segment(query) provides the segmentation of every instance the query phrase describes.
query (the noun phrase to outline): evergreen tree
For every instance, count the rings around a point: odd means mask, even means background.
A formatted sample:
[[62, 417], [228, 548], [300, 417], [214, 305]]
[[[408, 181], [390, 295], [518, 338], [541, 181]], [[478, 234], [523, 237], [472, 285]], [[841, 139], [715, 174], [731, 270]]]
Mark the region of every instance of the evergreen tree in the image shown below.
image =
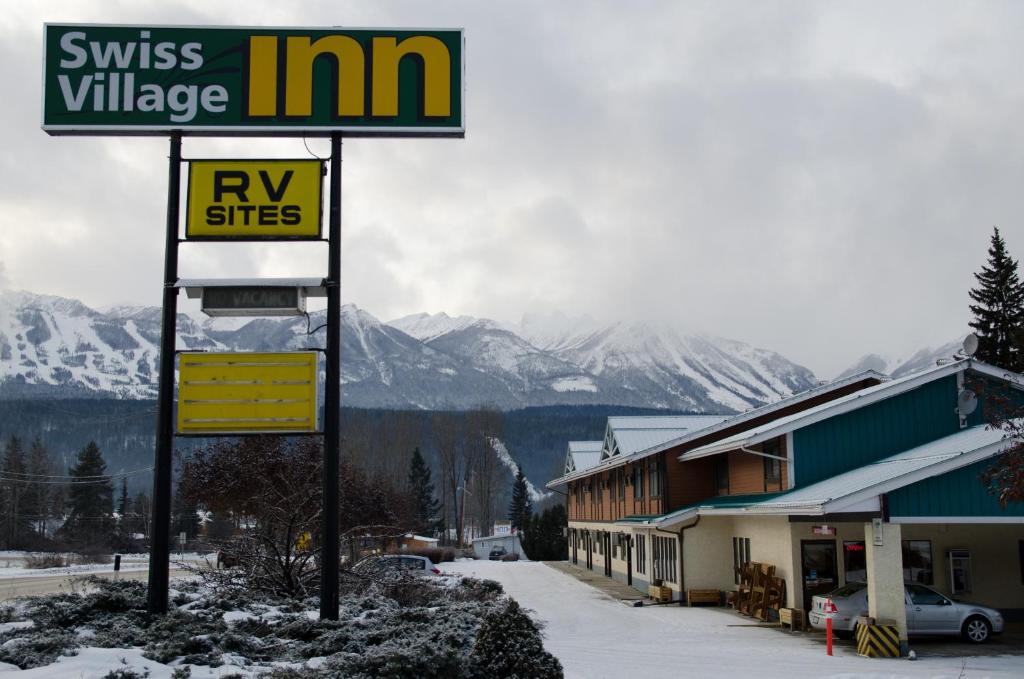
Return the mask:
[[0, 507], [2, 511], [2, 542], [9, 550], [24, 547], [24, 539], [27, 532], [28, 522], [25, 517], [24, 498], [26, 489], [31, 485], [26, 475], [25, 456], [21, 441], [18, 437], [11, 436], [5, 447], [0, 477], [3, 488], [2, 503]]
[[512, 528], [518, 531], [522, 531], [527, 528], [532, 512], [532, 506], [525, 477], [520, 464], [517, 468], [517, 473], [513, 484], [512, 497], [509, 509], [509, 518], [511, 522]]
[[427, 465], [418, 446], [413, 451], [408, 479], [413, 501], [413, 513], [416, 524], [416, 530], [434, 533], [439, 527], [438, 514], [440, 503], [434, 496], [434, 487], [431, 477], [431, 470]]
[[121, 525], [124, 526], [129, 512], [129, 500], [126, 477], [122, 477], [121, 489], [117, 504], [117, 511], [119, 515]]
[[69, 490], [69, 515], [63, 529], [67, 537], [85, 547], [104, 545], [108, 542], [112, 526], [113, 486], [110, 477], [106, 475], [106, 464], [98, 447], [94, 442], [90, 442], [77, 454], [77, 463], [68, 471], [72, 479]]
[[979, 285], [968, 293], [975, 303], [969, 306], [974, 318], [970, 324], [979, 338], [979, 347], [976, 355], [979, 359], [1003, 368], [1018, 371], [1024, 370], [1024, 348], [1021, 343], [1024, 332], [1024, 285], [1018, 276], [1018, 264], [1008, 253], [998, 228], [995, 228], [991, 238], [987, 263], [975, 277]]
[[55, 492], [55, 484], [51, 483], [56, 472], [50, 459], [49, 454], [38, 435], [33, 441], [29, 449], [27, 465], [29, 477], [36, 482], [26, 485], [22, 505], [36, 537], [41, 538], [46, 538], [48, 520], [51, 516], [52, 502]]
[[528, 558], [535, 561], [564, 560], [567, 554], [567, 542], [564, 532], [567, 522], [567, 515], [564, 505], [557, 504], [546, 509], [540, 514], [535, 514], [529, 522], [522, 539], [523, 548]]

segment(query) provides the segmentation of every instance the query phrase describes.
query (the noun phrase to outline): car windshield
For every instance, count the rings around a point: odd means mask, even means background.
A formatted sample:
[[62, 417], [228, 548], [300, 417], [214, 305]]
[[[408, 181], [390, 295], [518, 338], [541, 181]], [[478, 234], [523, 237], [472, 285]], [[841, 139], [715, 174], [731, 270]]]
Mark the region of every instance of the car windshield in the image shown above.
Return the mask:
[[827, 596], [835, 598], [845, 598], [857, 593], [866, 588], [866, 583], [860, 582], [852, 582], [854, 583], [849, 583], [829, 593]]

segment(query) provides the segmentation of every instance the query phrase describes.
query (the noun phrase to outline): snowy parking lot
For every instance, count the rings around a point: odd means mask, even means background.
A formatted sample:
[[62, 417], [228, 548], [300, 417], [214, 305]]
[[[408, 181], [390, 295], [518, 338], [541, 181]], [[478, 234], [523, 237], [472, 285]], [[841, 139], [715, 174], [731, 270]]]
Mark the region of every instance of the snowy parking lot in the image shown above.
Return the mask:
[[[724, 609], [667, 606], [632, 608], [541, 563], [521, 562], [462, 561], [441, 566], [446, 571], [496, 580], [545, 626], [545, 647], [562, 661], [567, 679], [694, 677], [875, 677], [880, 678], [907, 677], [1024, 677], [1024, 658], [1017, 656], [979, 656], [923, 658], [913, 662], [905, 659], [871, 659], [858, 657], [850, 647], [837, 648], [835, 657], [826, 656], [822, 643], [759, 626]], [[971, 653], [971, 646], [964, 645], [965, 653]]]

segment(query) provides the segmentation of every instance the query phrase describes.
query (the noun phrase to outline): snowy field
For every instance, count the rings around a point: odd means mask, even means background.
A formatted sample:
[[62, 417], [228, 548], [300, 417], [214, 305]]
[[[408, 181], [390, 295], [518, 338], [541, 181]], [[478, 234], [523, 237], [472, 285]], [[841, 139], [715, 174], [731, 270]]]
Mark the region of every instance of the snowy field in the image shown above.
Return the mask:
[[566, 679], [718, 677], [784, 677], [788, 679], [819, 677], [897, 679], [904, 677], [941, 678], [1024, 677], [1024, 656], [907, 659], [871, 659], [858, 657], [851, 649], [841, 647], [833, 657], [826, 656], [823, 644], [751, 624], [748, 620], [721, 609], [668, 606], [633, 608], [611, 599], [591, 587], [539, 563], [521, 562], [460, 561], [441, 565], [442, 570], [496, 580], [545, 626], [545, 647], [563, 662]]
[[[25, 568], [26, 558], [39, 553], [20, 551], [0, 551], [0, 580], [10, 578], [31, 578], [61, 575], [79, 575], [112, 573], [114, 569], [113, 557], [103, 563], [73, 564], [68, 566], [49, 568]], [[195, 565], [206, 563], [212, 566], [216, 561], [216, 553], [178, 552], [171, 552], [171, 564], [184, 563]], [[149, 554], [123, 554], [120, 567], [122, 572], [139, 571], [148, 571]]]

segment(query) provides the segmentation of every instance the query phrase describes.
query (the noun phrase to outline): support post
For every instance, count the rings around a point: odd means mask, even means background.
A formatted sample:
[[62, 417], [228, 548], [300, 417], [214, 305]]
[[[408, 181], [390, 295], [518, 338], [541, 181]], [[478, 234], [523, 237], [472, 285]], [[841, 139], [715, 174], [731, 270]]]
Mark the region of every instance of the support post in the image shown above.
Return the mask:
[[326, 283], [327, 298], [326, 365], [324, 412], [324, 442], [321, 577], [320, 619], [338, 620], [339, 534], [339, 502], [338, 498], [340, 441], [340, 308], [341, 232], [341, 133], [334, 132], [331, 137], [328, 246], [329, 250], [328, 275]]
[[147, 603], [147, 610], [154, 615], [167, 613], [168, 604], [173, 437], [173, 411], [176, 322], [179, 216], [181, 148], [181, 132], [171, 132], [170, 141], [164, 279], [158, 385], [157, 425], [155, 451], [153, 490], [153, 508]]
[[905, 597], [903, 577], [901, 526], [878, 520], [865, 524], [866, 565], [867, 575], [868, 615], [879, 623], [892, 624], [898, 628], [902, 656], [906, 654], [907, 646], [907, 630]]

